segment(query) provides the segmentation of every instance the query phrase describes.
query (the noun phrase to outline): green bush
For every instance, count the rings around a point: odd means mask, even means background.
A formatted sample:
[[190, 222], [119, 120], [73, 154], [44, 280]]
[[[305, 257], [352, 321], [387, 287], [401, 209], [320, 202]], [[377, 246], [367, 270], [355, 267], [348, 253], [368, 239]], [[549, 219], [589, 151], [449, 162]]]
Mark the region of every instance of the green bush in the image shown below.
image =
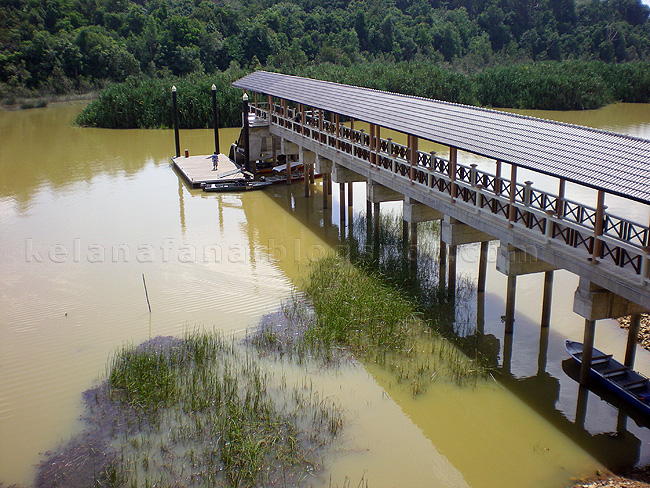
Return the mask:
[[100, 92], [99, 96], [82, 111], [75, 122], [82, 126], [125, 129], [134, 128], [173, 128], [173, 115], [171, 86], [177, 86], [179, 123], [181, 128], [206, 128], [212, 126], [212, 108], [211, 87], [214, 83], [217, 88], [217, 104], [220, 128], [240, 125], [241, 99], [241, 92], [231, 86], [232, 82], [245, 75], [243, 71], [229, 71], [213, 75], [192, 75], [183, 78], [147, 79], [132, 77], [125, 82], [112, 84]]

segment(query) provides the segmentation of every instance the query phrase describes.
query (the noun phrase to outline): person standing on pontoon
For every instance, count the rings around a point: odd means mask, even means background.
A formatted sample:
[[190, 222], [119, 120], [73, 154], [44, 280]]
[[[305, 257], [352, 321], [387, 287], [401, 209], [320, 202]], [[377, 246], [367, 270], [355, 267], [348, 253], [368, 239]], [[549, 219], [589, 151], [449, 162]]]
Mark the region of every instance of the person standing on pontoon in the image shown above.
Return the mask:
[[213, 164], [213, 171], [216, 171], [218, 168], [218, 155], [215, 151], [214, 153], [211, 157]]

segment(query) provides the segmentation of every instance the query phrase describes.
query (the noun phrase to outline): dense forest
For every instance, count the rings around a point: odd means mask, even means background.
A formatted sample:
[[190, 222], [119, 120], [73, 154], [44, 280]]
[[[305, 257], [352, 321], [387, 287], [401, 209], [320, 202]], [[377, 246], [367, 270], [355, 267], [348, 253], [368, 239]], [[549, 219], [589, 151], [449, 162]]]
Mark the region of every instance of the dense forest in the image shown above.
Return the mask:
[[469, 74], [482, 72], [486, 67], [513, 65], [526, 62], [573, 60], [619, 63], [631, 61], [650, 61], [650, 8], [636, 0], [293, 0], [34, 0], [0, 0], [0, 98], [87, 90], [135, 76], [157, 78], [261, 67], [289, 72], [332, 64], [343, 69], [361, 64], [374, 66], [400, 63], [444, 66], [451, 73]]

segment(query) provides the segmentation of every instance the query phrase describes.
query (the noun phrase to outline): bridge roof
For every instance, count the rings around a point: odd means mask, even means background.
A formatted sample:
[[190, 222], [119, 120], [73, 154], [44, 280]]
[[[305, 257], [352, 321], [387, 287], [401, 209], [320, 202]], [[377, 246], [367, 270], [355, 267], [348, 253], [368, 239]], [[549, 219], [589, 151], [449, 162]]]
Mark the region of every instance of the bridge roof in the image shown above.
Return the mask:
[[481, 108], [299, 77], [262, 71], [257, 71], [233, 83], [235, 87], [281, 98], [331, 112], [476, 154], [516, 165], [643, 202], [650, 203], [650, 140], [574, 125]]

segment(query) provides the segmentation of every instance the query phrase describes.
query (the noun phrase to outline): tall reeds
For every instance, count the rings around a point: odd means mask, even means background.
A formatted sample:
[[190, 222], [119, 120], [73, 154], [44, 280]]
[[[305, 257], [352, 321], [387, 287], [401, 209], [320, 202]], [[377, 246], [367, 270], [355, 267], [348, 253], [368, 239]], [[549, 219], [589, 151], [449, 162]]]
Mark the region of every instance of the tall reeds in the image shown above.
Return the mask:
[[241, 124], [241, 91], [232, 87], [231, 83], [247, 73], [240, 70], [229, 70], [211, 75], [192, 75], [182, 78], [158, 79], [131, 77], [125, 82], [111, 84], [100, 92], [98, 98], [87, 105], [74, 122], [82, 126], [119, 129], [142, 128], [173, 128], [173, 119], [171, 89], [174, 84], [177, 88], [180, 128], [207, 128], [212, 126], [211, 86], [215, 83], [220, 127], [233, 127]]

